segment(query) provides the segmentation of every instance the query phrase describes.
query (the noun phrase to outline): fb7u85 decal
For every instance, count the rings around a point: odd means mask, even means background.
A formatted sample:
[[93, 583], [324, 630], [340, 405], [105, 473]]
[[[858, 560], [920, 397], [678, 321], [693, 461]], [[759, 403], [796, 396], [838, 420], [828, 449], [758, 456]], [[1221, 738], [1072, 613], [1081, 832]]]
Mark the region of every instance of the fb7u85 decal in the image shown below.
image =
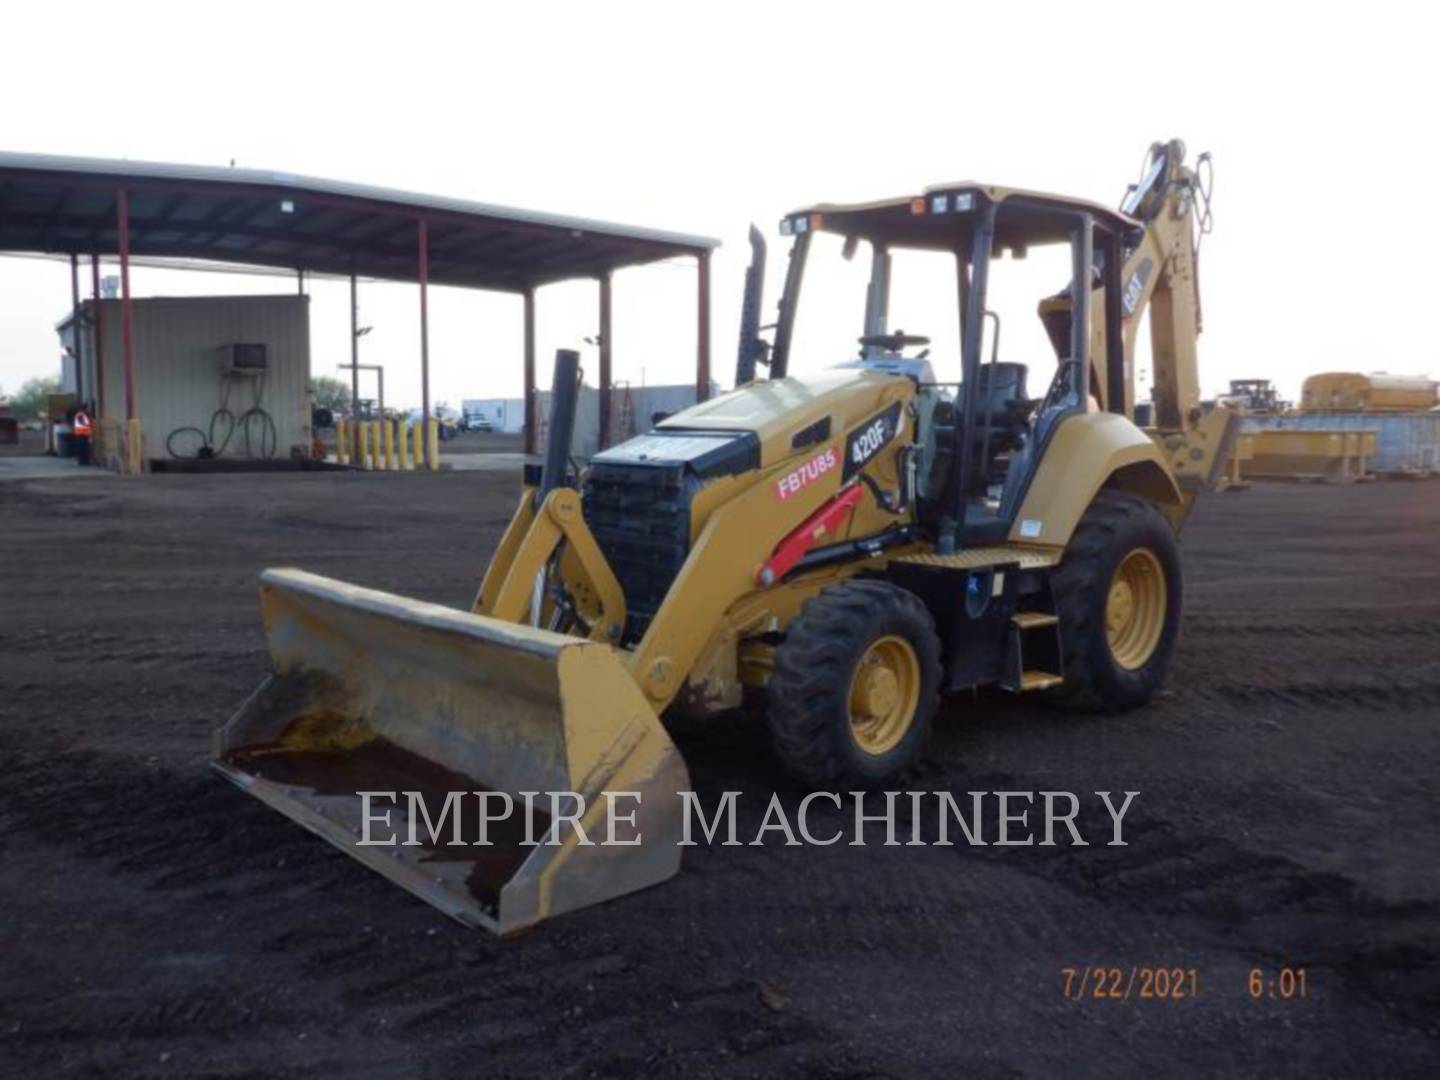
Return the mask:
[[835, 447], [830, 447], [776, 480], [776, 489], [778, 497], [783, 500], [795, 495], [806, 486], [833, 470], [837, 463], [837, 455]]

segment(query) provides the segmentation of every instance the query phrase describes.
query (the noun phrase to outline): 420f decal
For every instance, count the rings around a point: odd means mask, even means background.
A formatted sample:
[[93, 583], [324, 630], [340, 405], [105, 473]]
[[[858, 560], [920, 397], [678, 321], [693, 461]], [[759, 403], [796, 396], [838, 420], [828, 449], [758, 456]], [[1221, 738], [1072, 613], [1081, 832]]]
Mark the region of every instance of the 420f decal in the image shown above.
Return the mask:
[[894, 439], [898, 431], [902, 405], [896, 402], [849, 435], [846, 442], [842, 483], [852, 478], [889, 443]]

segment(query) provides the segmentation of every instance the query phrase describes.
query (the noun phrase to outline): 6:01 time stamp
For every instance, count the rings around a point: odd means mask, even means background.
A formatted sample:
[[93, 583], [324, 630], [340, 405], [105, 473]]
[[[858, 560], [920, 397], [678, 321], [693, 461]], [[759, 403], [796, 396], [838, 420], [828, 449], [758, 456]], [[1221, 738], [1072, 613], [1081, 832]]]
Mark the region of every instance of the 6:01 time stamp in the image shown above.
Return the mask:
[[[1069, 1001], [1152, 1001], [1177, 1002], [1198, 1000], [1206, 982], [1200, 978], [1196, 968], [1183, 966], [1130, 964], [1126, 965], [1088, 964], [1061, 967], [1062, 994]], [[1311, 992], [1311, 980], [1305, 967], [1283, 966], [1278, 968], [1250, 967], [1244, 988], [1251, 1000], [1257, 1002], [1289, 1002], [1309, 999]]]
[[1310, 989], [1307, 970], [1302, 967], [1285, 966], [1274, 970], [1258, 967], [1251, 968], [1248, 974], [1247, 987], [1250, 998], [1256, 1001], [1294, 1001], [1308, 998]]

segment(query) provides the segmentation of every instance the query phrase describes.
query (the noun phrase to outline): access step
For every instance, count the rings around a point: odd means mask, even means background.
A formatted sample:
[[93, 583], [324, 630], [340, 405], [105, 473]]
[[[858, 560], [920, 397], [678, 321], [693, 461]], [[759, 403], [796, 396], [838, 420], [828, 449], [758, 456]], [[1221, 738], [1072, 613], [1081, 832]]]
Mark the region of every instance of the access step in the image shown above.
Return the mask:
[[1063, 683], [1063, 677], [1053, 672], [1064, 667], [1060, 636], [1060, 620], [1054, 612], [1032, 611], [1017, 611], [1011, 615], [1005, 663], [1006, 677], [1001, 680], [1001, 685], [1010, 692], [1021, 693], [1043, 690]]
[[1052, 626], [1057, 626], [1059, 622], [1058, 616], [1052, 613], [1028, 612], [1018, 612], [1012, 615], [1011, 622], [1014, 626], [1023, 631]]
[[1019, 687], [1020, 692], [1040, 691], [1060, 684], [1064, 681], [1062, 676], [1049, 672], [1037, 670], [1027, 670], [1022, 672]]
[[891, 562], [941, 569], [974, 570], [995, 567], [1000, 568], [1013, 567], [1020, 570], [1049, 568], [1058, 564], [1063, 556], [1063, 548], [1037, 548], [1011, 544], [1002, 544], [968, 549], [945, 555], [930, 550], [894, 557]]

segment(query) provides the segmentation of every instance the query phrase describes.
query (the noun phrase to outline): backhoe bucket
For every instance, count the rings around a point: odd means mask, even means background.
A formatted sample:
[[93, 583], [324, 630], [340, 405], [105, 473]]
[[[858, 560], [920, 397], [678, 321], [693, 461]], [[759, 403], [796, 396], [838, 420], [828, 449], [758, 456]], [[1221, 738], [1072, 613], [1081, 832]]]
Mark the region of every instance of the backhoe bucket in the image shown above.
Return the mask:
[[[680, 755], [613, 647], [366, 589], [296, 570], [268, 570], [261, 576], [261, 600], [273, 673], [215, 736], [213, 768], [244, 789], [456, 919], [502, 934], [666, 880], [678, 870], [683, 809], [678, 793], [689, 786]], [[564, 820], [585, 800], [579, 823], [590, 845]]]

